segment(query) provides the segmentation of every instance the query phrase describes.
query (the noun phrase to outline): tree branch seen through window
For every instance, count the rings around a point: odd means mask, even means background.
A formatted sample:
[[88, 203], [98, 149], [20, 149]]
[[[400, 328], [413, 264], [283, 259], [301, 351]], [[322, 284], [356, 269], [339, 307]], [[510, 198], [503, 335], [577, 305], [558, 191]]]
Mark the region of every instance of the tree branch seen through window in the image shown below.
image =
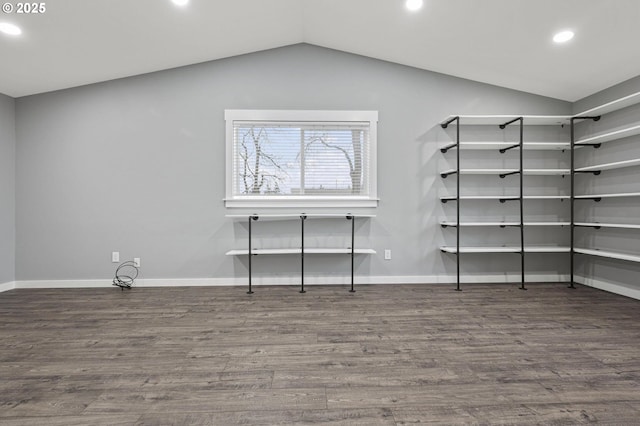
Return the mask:
[[325, 129], [321, 130], [279, 126], [269, 127], [253, 125], [253, 126], [237, 128], [239, 144], [238, 155], [241, 164], [237, 169], [242, 187], [237, 189], [243, 194], [252, 195], [270, 195], [337, 194], [346, 193], [360, 195], [363, 187], [363, 147], [367, 133], [362, 129]]

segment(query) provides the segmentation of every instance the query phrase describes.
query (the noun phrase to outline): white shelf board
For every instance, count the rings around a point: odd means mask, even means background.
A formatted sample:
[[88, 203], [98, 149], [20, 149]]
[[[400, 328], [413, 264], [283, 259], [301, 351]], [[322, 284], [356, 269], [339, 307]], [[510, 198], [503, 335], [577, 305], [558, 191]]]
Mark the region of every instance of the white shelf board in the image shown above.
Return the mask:
[[640, 92], [636, 92], [626, 96], [589, 109], [575, 115], [578, 116], [593, 116], [606, 114], [614, 111], [618, 110], [640, 103]]
[[527, 175], [565, 175], [570, 173], [570, 169], [524, 169], [524, 174]]
[[[497, 150], [509, 147], [515, 145], [517, 142], [461, 142], [460, 144], [463, 149], [474, 150], [491, 150], [493, 149]], [[525, 142], [524, 145], [525, 150], [565, 150], [570, 148], [570, 142]], [[457, 149], [457, 144], [454, 142], [443, 146], [439, 149]]]
[[[495, 226], [519, 226], [519, 222], [462, 222], [460, 226], [467, 227], [472, 227]], [[570, 225], [570, 222], [553, 222], [547, 221], [539, 222], [525, 221], [524, 224], [526, 226], [566, 226]], [[444, 226], [456, 226], [456, 221], [441, 221], [440, 224]]]
[[[518, 200], [520, 196], [516, 195], [485, 195], [487, 196], [479, 195], [465, 195], [460, 197], [460, 199], [465, 200]], [[526, 200], [559, 200], [570, 199], [570, 196], [566, 195], [525, 195], [522, 197]], [[439, 198], [444, 201], [455, 201], [457, 196], [443, 196]]]
[[[493, 174], [497, 175], [518, 172], [518, 169], [468, 169], [464, 168], [459, 170], [461, 174], [477, 175], [486, 174]], [[524, 169], [523, 171], [525, 175], [566, 175], [570, 173], [570, 169]], [[440, 174], [455, 174], [457, 169], [449, 169], [440, 172]]]
[[[460, 125], [500, 125], [517, 118], [524, 117], [524, 125], [557, 125], [569, 123], [571, 116], [543, 115], [451, 115], [440, 122], [443, 123], [457, 116], [460, 117]], [[512, 124], [517, 126], [517, 123]]]
[[307, 219], [326, 218], [346, 218], [348, 216], [353, 216], [357, 218], [372, 218], [377, 216], [373, 214], [364, 214], [342, 213], [311, 213], [313, 214], [305, 213], [296, 213], [274, 214], [267, 214], [254, 213], [250, 214], [228, 214], [224, 217], [239, 219], [248, 219], [249, 216], [257, 216], [261, 219], [270, 219], [274, 220], [279, 219], [283, 219], [300, 218], [300, 216], [305, 215]]
[[515, 114], [507, 115], [451, 115], [445, 118], [441, 123], [448, 121], [456, 116], [460, 117], [460, 125], [498, 125], [523, 116], [525, 125], [547, 125], [568, 124], [573, 117], [602, 115], [612, 112], [640, 103], [640, 92], [636, 92], [620, 98], [586, 110], [574, 115], [519, 115]]
[[594, 171], [607, 170], [623, 168], [627, 167], [631, 167], [640, 165], [640, 159], [631, 159], [622, 161], [607, 163], [596, 165], [584, 167], [576, 168], [575, 171], [579, 172]]
[[640, 125], [635, 125], [633, 126], [627, 127], [613, 131], [581, 139], [575, 142], [575, 145], [590, 144], [598, 144], [612, 141], [640, 134]]
[[575, 226], [592, 227], [610, 228], [633, 229], [640, 229], [640, 224], [632, 224], [610, 223], [588, 222], [575, 222]]
[[[520, 253], [520, 246], [484, 246], [476, 247], [464, 246], [460, 248], [460, 253]], [[570, 252], [570, 248], [562, 246], [525, 246], [525, 253], [561, 253]], [[441, 246], [440, 250], [447, 253], [452, 253], [454, 254], [458, 252], [456, 246]]]
[[577, 195], [573, 198], [578, 199], [582, 199], [605, 198], [619, 198], [636, 197], [640, 197], [640, 192], [635, 192], [633, 193], [620, 193], [598, 194], [590, 194], [592, 195], [585, 194]]
[[634, 262], [640, 262], [640, 255], [617, 252], [604, 250], [593, 249], [581, 248], [576, 248], [573, 250], [577, 253], [608, 258], [631, 261]]
[[[466, 195], [464, 196], [460, 196], [460, 200], [515, 200], [519, 199], [519, 196], [506, 195], [502, 196], [486, 195], [487, 196], [479, 195]], [[439, 200], [446, 201], [454, 201], [458, 198], [455, 196], [441, 196]]]
[[[295, 254], [299, 255], [302, 251], [301, 248], [285, 248], [281, 249], [252, 249], [252, 255], [284, 255]], [[307, 254], [351, 254], [351, 248], [305, 248], [304, 253]], [[244, 255], [248, 255], [249, 249], [236, 249], [226, 252], [226, 255], [233, 256]], [[376, 251], [372, 249], [362, 248], [358, 248], [354, 250], [354, 254], [376, 254]]]

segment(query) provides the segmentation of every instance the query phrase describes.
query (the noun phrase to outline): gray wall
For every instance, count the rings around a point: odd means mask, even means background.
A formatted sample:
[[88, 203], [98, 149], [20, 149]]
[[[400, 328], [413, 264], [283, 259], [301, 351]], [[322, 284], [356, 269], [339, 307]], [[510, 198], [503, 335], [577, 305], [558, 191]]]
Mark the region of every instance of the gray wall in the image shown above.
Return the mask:
[[573, 103], [572, 110], [574, 114], [578, 114], [591, 108], [596, 107], [640, 91], [640, 76], [637, 76], [606, 89], [588, 96]]
[[[449, 114], [569, 114], [572, 108], [569, 103], [308, 45], [297, 45], [140, 76], [17, 99], [17, 253], [16, 272], [18, 280], [109, 278], [113, 273], [110, 251], [120, 251], [122, 259], [140, 257], [145, 278], [245, 277], [246, 260], [225, 257], [226, 250], [246, 246], [246, 224], [224, 218], [224, 109], [354, 109], [379, 111], [378, 170], [379, 205], [376, 218], [359, 224], [356, 238], [378, 250], [379, 255], [357, 262], [359, 274], [378, 276], [417, 276], [455, 273], [453, 258], [442, 255], [436, 248], [453, 234], [440, 228], [437, 221], [447, 213], [437, 198], [447, 185], [437, 175], [437, 169], [448, 162], [436, 148], [449, 138], [436, 124]], [[471, 256], [463, 266], [464, 272], [483, 273], [518, 272], [519, 266], [513, 257], [491, 260]], [[297, 275], [298, 263], [286, 258], [258, 259], [255, 266], [260, 275]], [[310, 274], [343, 276], [348, 269], [347, 259], [329, 257], [309, 262]], [[274, 229], [295, 240], [297, 223], [256, 226], [264, 236], [274, 236]], [[556, 273], [564, 258], [556, 262], [534, 261], [542, 272]], [[393, 261], [384, 261], [382, 255], [384, 248], [393, 249]]]
[[16, 230], [15, 221], [15, 150], [16, 146], [15, 127], [15, 104], [13, 98], [0, 94], [0, 283], [15, 281], [15, 234]]

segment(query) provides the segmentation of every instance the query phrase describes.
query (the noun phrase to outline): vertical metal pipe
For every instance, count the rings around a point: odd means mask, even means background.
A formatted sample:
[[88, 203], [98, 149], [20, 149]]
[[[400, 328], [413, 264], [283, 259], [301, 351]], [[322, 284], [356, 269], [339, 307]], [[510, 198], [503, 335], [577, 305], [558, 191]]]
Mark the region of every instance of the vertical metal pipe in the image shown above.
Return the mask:
[[456, 230], [456, 250], [457, 272], [457, 282], [456, 291], [461, 291], [460, 284], [460, 260], [461, 256], [460, 251], [460, 231], [461, 227], [460, 218], [460, 212], [461, 208], [460, 203], [460, 183], [461, 179], [460, 166], [460, 153], [461, 149], [460, 140], [460, 120], [457, 116], [456, 123], [456, 142], [457, 146], [456, 163], [456, 175], [457, 179], [456, 188], [456, 205], [457, 209], [456, 216], [456, 221], [457, 225]]
[[301, 288], [300, 293], [305, 293], [304, 286], [304, 224], [306, 217], [306, 215], [302, 215], [300, 216], [301, 222]]
[[350, 218], [352, 227], [351, 232], [351, 287], [350, 292], [355, 292], [354, 287], [354, 268], [355, 234], [355, 216], [347, 216], [347, 218]]
[[575, 255], [574, 248], [575, 218], [574, 220], [575, 192], [574, 182], [575, 174], [574, 156], [575, 138], [574, 130], [575, 120], [573, 116], [570, 121], [570, 281], [569, 288], [575, 289], [574, 280], [574, 259]]
[[521, 285], [520, 289], [526, 290], [525, 285], [525, 258], [524, 235], [524, 205], [523, 190], [524, 176], [523, 157], [524, 147], [523, 138], [524, 120], [522, 116], [520, 119], [520, 149], [519, 147], [520, 153], [519, 155], [520, 159], [520, 169], [519, 167], [520, 175], [520, 226], [521, 248]]
[[306, 193], [305, 192], [306, 184], [305, 178], [306, 178], [305, 158], [306, 154], [305, 145], [305, 130], [301, 128], [300, 133], [300, 156], [299, 163], [301, 167], [300, 174], [300, 189], [302, 194]]
[[251, 214], [248, 219], [248, 231], [249, 235], [248, 246], [248, 263], [249, 283], [249, 289], [247, 294], [253, 294], [252, 287], [252, 223], [253, 217]]

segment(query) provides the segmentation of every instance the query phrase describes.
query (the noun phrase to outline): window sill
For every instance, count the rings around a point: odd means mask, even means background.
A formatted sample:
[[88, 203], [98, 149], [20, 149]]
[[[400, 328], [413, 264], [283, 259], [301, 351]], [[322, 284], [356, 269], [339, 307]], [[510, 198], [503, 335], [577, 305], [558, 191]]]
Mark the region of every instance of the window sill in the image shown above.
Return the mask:
[[333, 197], [307, 197], [303, 198], [289, 197], [285, 199], [269, 199], [248, 197], [248, 198], [225, 199], [225, 208], [297, 208], [295, 209], [305, 208], [377, 208], [379, 199], [375, 198], [352, 198], [348, 199]]

